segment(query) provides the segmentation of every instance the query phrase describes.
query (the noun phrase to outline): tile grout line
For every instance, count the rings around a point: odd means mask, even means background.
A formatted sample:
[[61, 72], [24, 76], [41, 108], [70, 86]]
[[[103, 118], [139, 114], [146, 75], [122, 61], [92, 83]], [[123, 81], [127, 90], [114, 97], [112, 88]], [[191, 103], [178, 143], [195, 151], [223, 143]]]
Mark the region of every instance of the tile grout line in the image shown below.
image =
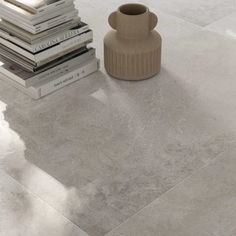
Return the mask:
[[[236, 14], [236, 10], [235, 10], [232, 12], [228, 14], [217, 19], [210, 23], [208, 23], [204, 25], [203, 26], [193, 22], [181, 17], [170, 13], [166, 11], [160, 10], [158, 10], [154, 7], [150, 7], [150, 9], [155, 9], [158, 15], [158, 12], [162, 13], [171, 17], [173, 17], [183, 21], [186, 23], [191, 24], [191, 25], [199, 27], [200, 29], [204, 29], [208, 27], [212, 24], [216, 23], [227, 17], [232, 16], [230, 15]], [[210, 30], [209, 32], [211, 32]]]
[[[221, 159], [221, 155], [222, 155], [228, 151], [230, 150], [227, 150], [222, 153], [216, 156], [217, 157], [213, 160], [209, 161], [209, 163], [207, 163], [200, 168], [196, 170], [191, 174], [182, 180], [174, 186], [158, 197], [142, 208], [140, 210], [120, 224], [103, 236], [109, 236], [109, 234], [113, 232], [117, 229], [121, 227], [121, 226], [125, 224], [132, 218], [138, 215], [144, 210], [153, 204], [154, 202], [159, 201], [167, 194], [170, 192], [174, 191], [177, 187], [189, 179], [194, 176], [199, 172], [211, 166], [215, 163]], [[234, 149], [233, 147], [232, 149]]]
[[4, 170], [2, 170], [4, 174], [11, 178], [13, 181], [23, 188], [26, 192], [34, 197], [39, 200], [47, 206], [52, 209], [59, 215], [65, 219], [65, 220], [69, 222], [74, 226], [84, 233], [88, 235], [86, 236], [92, 236], [90, 235], [82, 229], [81, 230], [80, 226], [73, 222], [63, 214], [56, 209], [44, 200], [41, 197], [34, 193], [24, 185], [16, 180], [16, 179]]
[[213, 24], [217, 23], [226, 18], [235, 14], [236, 14], [236, 10], [232, 11], [234, 12], [229, 13], [229, 14], [219, 18], [213, 22], [210, 23], [202, 27], [204, 28], [204, 29], [208, 27]]
[[186, 19], [176, 15], [174, 15], [168, 12], [162, 10], [158, 10], [154, 7], [150, 7], [150, 9], [155, 9], [157, 13], [158, 16], [158, 12], [159, 12], [170, 17], [175, 18], [179, 20], [184, 22], [185, 23], [189, 24], [196, 27], [200, 27], [198, 28], [201, 29], [205, 27], [206, 26], [202, 26], [196, 23], [186, 20]]

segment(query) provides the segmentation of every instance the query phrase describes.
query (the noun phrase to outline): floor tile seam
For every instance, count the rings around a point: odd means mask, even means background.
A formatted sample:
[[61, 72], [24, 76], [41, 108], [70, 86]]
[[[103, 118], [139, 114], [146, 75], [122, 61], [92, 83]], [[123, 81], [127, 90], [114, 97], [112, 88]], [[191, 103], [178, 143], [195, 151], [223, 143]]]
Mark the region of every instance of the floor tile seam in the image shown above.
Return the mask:
[[[175, 18], [184, 22], [191, 25], [199, 28], [200, 29], [204, 28], [206, 26], [202, 26], [198, 24], [191, 21], [186, 20], [186, 19], [179, 16], [173, 14], [164, 10], [159, 10], [155, 7], [150, 7], [150, 9], [155, 9], [155, 13], [156, 13], [158, 17], [158, 13], [164, 14], [164, 15]], [[158, 25], [157, 23], [157, 27], [158, 29]]]
[[[212, 166], [220, 160], [222, 155], [224, 155], [224, 153], [226, 153], [230, 150], [227, 150], [222, 153], [216, 156], [216, 158], [210, 161], [198, 169], [193, 172], [193, 173], [186, 177], [171, 188], [152, 201], [146, 205], [137, 212], [131, 216], [123, 222], [107, 233], [103, 236], [109, 236], [109, 234], [113, 232], [117, 229], [121, 227], [125, 224], [131, 219], [138, 215], [143, 211], [149, 207], [156, 202], [161, 200], [163, 198], [168, 194], [176, 189], [180, 185], [187, 181], [198, 174], [198, 173], [211, 166]], [[234, 149], [236, 148], [232, 148], [232, 150]]]
[[204, 27], [203, 25], [203, 29], [210, 27], [210, 26], [215, 24], [216, 23], [217, 23], [230, 16], [236, 14], [236, 10], [234, 10], [234, 11], [222, 17], [221, 17], [210, 23], [205, 25]]
[[52, 209], [59, 215], [64, 219], [70, 223], [81, 231], [85, 233], [86, 234], [88, 235], [86, 236], [92, 236], [90, 235], [82, 229], [81, 230], [80, 226], [75, 223], [68, 218], [63, 214], [56, 209], [50, 204], [44, 200], [37, 194], [36, 194], [29, 189], [23, 184], [16, 179], [4, 170], [2, 170], [5, 175], [6, 175], [18, 185], [31, 196], [35, 198], [40, 201], [48, 207]]
[[151, 9], [155, 9], [158, 15], [158, 12], [162, 13], [171, 17], [174, 17], [185, 22], [194, 26], [196, 26], [203, 29], [208, 27], [213, 24], [219, 22], [223, 19], [228, 17], [236, 13], [236, 9], [234, 10], [230, 13], [224, 16], [220, 17], [212, 22], [204, 24], [205, 25], [201, 25], [193, 22], [194, 21], [187, 20], [187, 19], [182, 17], [166, 11], [167, 10], [159, 10], [155, 7], [151, 7]]

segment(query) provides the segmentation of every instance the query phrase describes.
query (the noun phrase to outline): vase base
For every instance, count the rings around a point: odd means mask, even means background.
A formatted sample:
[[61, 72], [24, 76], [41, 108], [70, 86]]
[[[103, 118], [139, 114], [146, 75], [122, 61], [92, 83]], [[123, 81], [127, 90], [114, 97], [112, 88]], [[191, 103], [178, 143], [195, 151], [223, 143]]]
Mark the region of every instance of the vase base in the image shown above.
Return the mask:
[[154, 73], [154, 74], [144, 77], [140, 78], [133, 78], [123, 77], [111, 74], [110, 72], [106, 70], [109, 76], [110, 76], [115, 79], [120, 80], [134, 82], [143, 81], [147, 80], [152, 79], [160, 73], [161, 69], [159, 71]]

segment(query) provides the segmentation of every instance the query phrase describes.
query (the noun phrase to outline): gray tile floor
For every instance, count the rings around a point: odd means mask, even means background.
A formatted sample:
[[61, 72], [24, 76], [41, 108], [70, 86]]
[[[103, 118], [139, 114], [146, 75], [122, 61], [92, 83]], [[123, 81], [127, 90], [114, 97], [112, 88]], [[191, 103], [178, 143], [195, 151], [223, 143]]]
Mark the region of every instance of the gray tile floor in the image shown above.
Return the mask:
[[[235, 131], [236, 103], [235, 59], [236, 55], [236, 4], [234, 0], [199, 0], [195, 1], [179, 0], [145, 0], [141, 2], [146, 4], [159, 15], [159, 24], [157, 28], [163, 38], [163, 70], [157, 77], [147, 81], [135, 83], [118, 81], [109, 78], [102, 67], [101, 71], [90, 77], [65, 88], [39, 101], [33, 101], [6, 84], [0, 82], [0, 236], [36, 235], [85, 236], [140, 236], [236, 236], [236, 185], [235, 181], [236, 165], [236, 135]], [[82, 16], [93, 28], [98, 57], [102, 58], [102, 39], [108, 29], [107, 18], [110, 12], [116, 9], [123, 1], [80, 0], [76, 2]]]

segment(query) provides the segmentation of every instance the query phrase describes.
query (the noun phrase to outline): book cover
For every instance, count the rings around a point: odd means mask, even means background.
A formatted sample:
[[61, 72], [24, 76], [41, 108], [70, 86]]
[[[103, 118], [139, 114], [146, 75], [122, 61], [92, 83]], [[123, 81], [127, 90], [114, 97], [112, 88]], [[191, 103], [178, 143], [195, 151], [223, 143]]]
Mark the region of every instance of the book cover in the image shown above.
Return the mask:
[[68, 60], [56, 66], [44, 71], [40, 73], [36, 73], [30, 72], [24, 69], [18, 65], [9, 61], [5, 60], [5, 59], [0, 57], [0, 73], [2, 73], [6, 75], [12, 79], [13, 80], [25, 87], [29, 87], [41, 81], [50, 79], [50, 78], [54, 77], [58, 77], [73, 70], [73, 68], [85, 62], [94, 58], [95, 58], [95, 49], [91, 48], [84, 51], [83, 51], [75, 56], [75, 57]]

